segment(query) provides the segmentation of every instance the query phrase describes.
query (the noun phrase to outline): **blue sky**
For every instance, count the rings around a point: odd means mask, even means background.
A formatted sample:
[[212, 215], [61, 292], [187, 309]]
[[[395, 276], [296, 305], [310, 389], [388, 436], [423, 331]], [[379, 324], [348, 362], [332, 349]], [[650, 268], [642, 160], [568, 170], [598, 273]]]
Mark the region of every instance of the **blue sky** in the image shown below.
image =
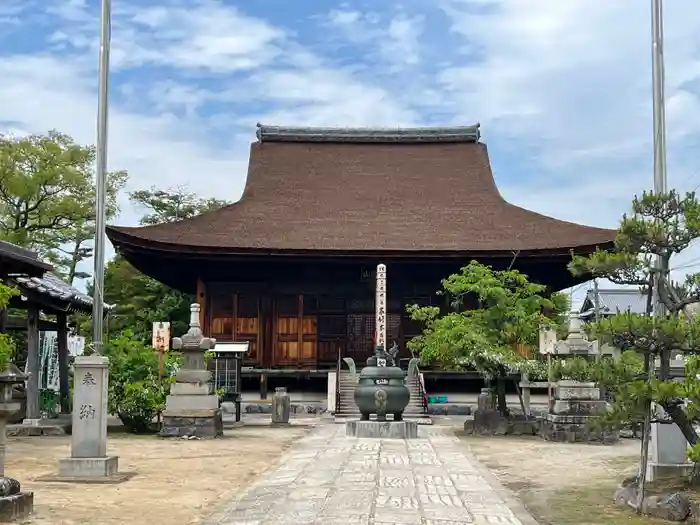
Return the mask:
[[[206, 196], [238, 198], [244, 185], [249, 141], [253, 139], [256, 122], [293, 125], [392, 126], [481, 123], [499, 188], [509, 201], [555, 217], [598, 226], [615, 226], [634, 194], [652, 185], [650, 34], [650, 2], [637, 0], [395, 0], [338, 2], [330, 0], [291, 2], [287, 0], [113, 0], [113, 28], [109, 160], [110, 169], [127, 169], [131, 176], [128, 189], [181, 186]], [[2, 0], [0, 12], [0, 132], [42, 132], [55, 127], [86, 143], [94, 142], [99, 5], [98, 0]], [[700, 3], [666, 2], [665, 16], [669, 184], [686, 191], [700, 184], [697, 167], [700, 119]], [[141, 213], [124, 203], [119, 223], [133, 224]], [[677, 265], [693, 261], [700, 253], [692, 249]]]

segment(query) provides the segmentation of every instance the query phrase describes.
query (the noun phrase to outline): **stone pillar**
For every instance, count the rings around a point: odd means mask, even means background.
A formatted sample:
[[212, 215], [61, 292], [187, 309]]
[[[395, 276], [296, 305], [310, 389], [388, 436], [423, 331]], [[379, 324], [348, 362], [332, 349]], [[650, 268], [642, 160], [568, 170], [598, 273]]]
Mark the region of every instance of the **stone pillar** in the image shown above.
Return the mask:
[[159, 435], [166, 437], [194, 436], [199, 437], [218, 437], [223, 435], [223, 423], [219, 400], [212, 383], [212, 373], [205, 368], [204, 353], [215, 348], [215, 339], [204, 337], [199, 322], [200, 305], [194, 302], [190, 308], [191, 312], [190, 327], [187, 333], [180, 338], [173, 338], [173, 348], [183, 353], [183, 368], [176, 373], [175, 381], [166, 400], [166, 409], [163, 413], [163, 426]]
[[522, 373], [521, 378], [520, 384], [522, 399], [524, 410], [526, 416], [531, 416], [531, 384], [527, 373]]
[[291, 403], [289, 395], [284, 387], [277, 387], [272, 400], [272, 406], [271, 423], [274, 425], [285, 425], [289, 424], [291, 408]]
[[72, 419], [71, 457], [59, 460], [59, 478], [78, 481], [111, 480], [117, 481], [121, 478], [118, 473], [118, 456], [107, 456], [108, 378], [109, 358], [100, 355], [76, 356], [74, 370], [74, 397]]
[[9, 417], [20, 409], [20, 403], [12, 402], [12, 388], [13, 384], [24, 382], [25, 377], [9, 372], [2, 372], [0, 376], [0, 522], [25, 521], [33, 511], [33, 492], [22, 492], [20, 482], [13, 478], [5, 477], [6, 437], [6, 425]]
[[[669, 424], [661, 423], [652, 423], [650, 432], [649, 455], [646, 478], [649, 483], [659, 479], [680, 478], [692, 472], [693, 464], [687, 459], [688, 442], [678, 426], [674, 423]], [[654, 418], [664, 418], [665, 412], [661, 407], [654, 404]]]

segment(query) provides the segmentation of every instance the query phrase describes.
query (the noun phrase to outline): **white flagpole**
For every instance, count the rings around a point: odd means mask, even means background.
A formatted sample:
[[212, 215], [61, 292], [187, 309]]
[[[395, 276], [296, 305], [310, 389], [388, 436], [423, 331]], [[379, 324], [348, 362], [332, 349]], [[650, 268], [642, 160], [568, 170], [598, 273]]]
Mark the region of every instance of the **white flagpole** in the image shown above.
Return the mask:
[[93, 308], [92, 313], [94, 350], [96, 354], [101, 355], [103, 340], [104, 271], [105, 257], [105, 213], [107, 154], [109, 65], [111, 33], [111, 0], [101, 0], [101, 22], [100, 39], [98, 105], [96, 157], [96, 225], [95, 238]]

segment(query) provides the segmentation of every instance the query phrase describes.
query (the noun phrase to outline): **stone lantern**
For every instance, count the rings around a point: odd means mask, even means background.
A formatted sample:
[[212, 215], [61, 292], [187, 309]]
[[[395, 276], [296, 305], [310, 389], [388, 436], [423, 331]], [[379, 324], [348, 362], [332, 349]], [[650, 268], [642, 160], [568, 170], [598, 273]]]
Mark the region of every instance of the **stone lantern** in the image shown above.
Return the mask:
[[20, 403], [12, 401], [12, 386], [23, 383], [28, 377], [11, 364], [13, 369], [0, 373], [0, 522], [9, 522], [26, 519], [33, 512], [33, 492], [22, 492], [19, 480], [5, 476], [6, 428], [9, 417], [20, 409]]
[[215, 348], [216, 340], [203, 335], [199, 322], [200, 306], [195, 302], [191, 307], [190, 329], [182, 337], [173, 339], [173, 348], [183, 353], [183, 366], [176, 374], [174, 383], [166, 400], [166, 409], [163, 414], [163, 427], [159, 435], [166, 437], [194, 436], [199, 437], [217, 437], [223, 435], [223, 425], [222, 414], [219, 404], [219, 398], [214, 389], [211, 372], [206, 369], [204, 354]]

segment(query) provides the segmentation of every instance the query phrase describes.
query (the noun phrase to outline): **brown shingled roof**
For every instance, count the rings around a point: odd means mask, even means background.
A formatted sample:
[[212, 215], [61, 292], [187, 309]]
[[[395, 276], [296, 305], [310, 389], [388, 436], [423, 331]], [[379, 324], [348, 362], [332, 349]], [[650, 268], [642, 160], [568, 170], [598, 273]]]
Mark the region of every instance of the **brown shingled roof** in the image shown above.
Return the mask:
[[564, 249], [605, 244], [614, 239], [615, 231], [585, 226], [555, 219], [512, 205], [501, 197], [494, 181], [485, 144], [479, 142], [478, 126], [466, 128], [433, 128], [395, 131], [279, 128], [261, 127], [258, 132], [259, 141], [252, 144], [246, 186], [240, 201], [216, 211], [175, 223], [144, 227], [110, 227], [107, 234], [115, 244], [157, 244], [231, 252], [253, 249], [334, 251], [499, 252]]

